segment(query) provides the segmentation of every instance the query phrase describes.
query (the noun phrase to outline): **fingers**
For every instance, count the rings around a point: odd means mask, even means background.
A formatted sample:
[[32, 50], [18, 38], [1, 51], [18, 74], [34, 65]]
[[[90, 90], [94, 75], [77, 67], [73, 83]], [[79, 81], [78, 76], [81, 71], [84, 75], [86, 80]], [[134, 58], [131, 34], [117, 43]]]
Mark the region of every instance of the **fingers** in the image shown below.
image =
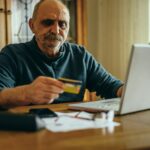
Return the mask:
[[40, 80], [44, 81], [42, 82], [48, 85], [53, 85], [62, 89], [64, 86], [64, 84], [60, 81], [56, 79], [48, 77], [39, 77], [39, 81]]
[[117, 96], [120, 97], [121, 97], [123, 90], [124, 86], [121, 86], [118, 90], [117, 92]]
[[33, 98], [31, 103], [34, 104], [47, 104], [51, 103], [60, 96], [57, 94], [45, 93], [43, 94], [42, 92], [41, 94], [37, 94], [39, 95]]
[[62, 82], [55, 79], [54, 78], [46, 77], [40, 76], [42, 77], [39, 77], [34, 81], [38, 89], [39, 88], [44, 90], [42, 91], [47, 91], [47, 92], [59, 94], [59, 93], [63, 93], [64, 85]]
[[46, 101], [52, 100], [50, 99], [55, 99], [59, 98], [59, 94], [46, 93], [44, 93], [42, 97], [43, 98], [48, 100]]
[[43, 87], [43, 91], [46, 92], [57, 94], [60, 94], [64, 92], [63, 89], [63, 88], [58, 87], [54, 85], [49, 86], [51, 85], [45, 85], [44, 83]]
[[61, 93], [63, 93], [63, 89], [64, 87], [63, 83], [55, 79], [47, 77], [39, 77], [31, 83], [28, 87], [28, 90], [26, 92], [26, 98], [33, 104], [44, 104], [51, 103], [56, 99], [58, 98]]
[[53, 103], [54, 99], [49, 99], [51, 100], [47, 103], [49, 104]]

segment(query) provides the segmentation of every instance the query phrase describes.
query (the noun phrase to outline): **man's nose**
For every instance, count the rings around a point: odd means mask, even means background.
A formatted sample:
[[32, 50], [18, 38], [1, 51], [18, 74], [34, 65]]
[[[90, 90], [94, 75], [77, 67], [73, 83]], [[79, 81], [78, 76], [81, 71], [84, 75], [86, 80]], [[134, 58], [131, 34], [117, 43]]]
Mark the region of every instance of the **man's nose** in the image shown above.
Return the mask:
[[51, 27], [51, 32], [55, 34], [59, 34], [59, 32], [60, 28], [58, 22], [55, 22]]

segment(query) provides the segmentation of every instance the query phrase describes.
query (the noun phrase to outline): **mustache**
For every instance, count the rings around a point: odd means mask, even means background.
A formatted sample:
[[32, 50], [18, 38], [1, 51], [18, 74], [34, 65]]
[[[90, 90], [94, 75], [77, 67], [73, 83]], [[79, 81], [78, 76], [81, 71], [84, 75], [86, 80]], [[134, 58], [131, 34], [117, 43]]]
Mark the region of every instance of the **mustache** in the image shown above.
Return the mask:
[[48, 32], [48, 33], [45, 34], [44, 39], [47, 40], [55, 40], [62, 41], [63, 40], [62, 36], [58, 35], [57, 35], [53, 33]]

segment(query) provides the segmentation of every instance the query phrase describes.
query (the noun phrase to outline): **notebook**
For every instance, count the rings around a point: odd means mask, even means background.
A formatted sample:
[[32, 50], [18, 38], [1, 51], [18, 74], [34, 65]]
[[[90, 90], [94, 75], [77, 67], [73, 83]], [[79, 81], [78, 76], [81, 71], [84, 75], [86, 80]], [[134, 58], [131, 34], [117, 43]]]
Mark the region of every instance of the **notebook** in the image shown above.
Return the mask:
[[121, 115], [139, 111], [145, 110], [150, 108], [150, 45], [144, 44], [133, 44], [132, 48], [129, 61], [128, 66], [125, 83], [123, 93], [121, 98], [108, 99], [95, 101], [93, 102], [89, 102], [73, 104], [69, 104], [69, 109], [78, 110], [90, 111], [92, 112], [103, 111], [114, 110], [116, 113]]

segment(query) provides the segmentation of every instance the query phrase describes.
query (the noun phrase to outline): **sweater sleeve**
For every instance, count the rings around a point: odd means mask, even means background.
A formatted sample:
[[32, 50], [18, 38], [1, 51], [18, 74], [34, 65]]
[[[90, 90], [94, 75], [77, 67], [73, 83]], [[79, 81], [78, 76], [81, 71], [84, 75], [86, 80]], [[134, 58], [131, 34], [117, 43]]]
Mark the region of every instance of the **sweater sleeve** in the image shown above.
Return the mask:
[[117, 97], [117, 91], [119, 87], [123, 85], [123, 83], [119, 80], [116, 78], [105, 69], [102, 65], [103, 64], [99, 64], [91, 54], [87, 52], [85, 59], [87, 66], [87, 88], [91, 91], [96, 91], [96, 93], [99, 97], [99, 95], [104, 98], [112, 98]]
[[8, 47], [5, 47], [0, 53], [0, 89], [12, 87], [16, 86], [15, 85], [15, 73], [16, 67], [14, 61], [15, 60], [11, 57], [9, 57], [11, 56], [7, 53], [4, 52], [8, 50]]

